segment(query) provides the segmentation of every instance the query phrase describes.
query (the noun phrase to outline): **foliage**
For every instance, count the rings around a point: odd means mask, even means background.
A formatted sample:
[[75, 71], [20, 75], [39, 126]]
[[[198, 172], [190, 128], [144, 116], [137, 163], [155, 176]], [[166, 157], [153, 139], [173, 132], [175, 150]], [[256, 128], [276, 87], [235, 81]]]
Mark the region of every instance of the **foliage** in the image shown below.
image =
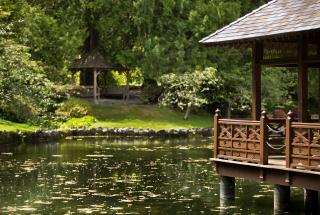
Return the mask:
[[[37, 121], [41, 118], [50, 119], [55, 109], [56, 103], [62, 100], [64, 96], [56, 97], [52, 85], [57, 83], [64, 84], [69, 81], [68, 68], [86, 47], [85, 41], [89, 34], [90, 29], [94, 29], [98, 32], [99, 38], [98, 47], [109, 63], [128, 65], [134, 72], [130, 73], [129, 83], [140, 85], [143, 79], [151, 79], [158, 80], [162, 75], [167, 74], [163, 79], [167, 78], [170, 83], [174, 83], [174, 78], [181, 79], [179, 94], [170, 88], [166, 89], [168, 97], [163, 96], [163, 104], [184, 109], [188, 103], [192, 103], [196, 106], [204, 106], [211, 111], [213, 107], [221, 107], [226, 106], [233, 111], [237, 110], [246, 111], [250, 110], [251, 97], [250, 86], [251, 75], [249, 62], [251, 57], [248, 50], [237, 50], [229, 48], [206, 48], [199, 44], [200, 39], [263, 4], [268, 0], [175, 0], [125, 0], [121, 1], [107, 0], [2, 0], [0, 7], [1, 75], [6, 78], [0, 80], [1, 95], [0, 108], [2, 116], [19, 121]], [[263, 107], [270, 111], [274, 108], [289, 108], [296, 105], [296, 77], [293, 71], [286, 69], [268, 69], [263, 75]], [[181, 77], [198, 78], [199, 73], [193, 71], [200, 71], [208, 67], [215, 67], [219, 76], [219, 83], [215, 86], [208, 82], [200, 87], [196, 81], [188, 81]], [[100, 76], [99, 83], [119, 85], [124, 85], [127, 80], [123, 75], [114, 73], [107, 73], [106, 77]], [[142, 97], [156, 103], [159, 94], [162, 90], [154, 84], [149, 86], [145, 85]], [[315, 97], [317, 84], [311, 77], [310, 86], [310, 96]], [[5, 74], [12, 70], [12, 75]], [[170, 86], [166, 82], [163, 87]], [[6, 84], [4, 80], [11, 82]], [[175, 100], [172, 96], [178, 96]]]
[[55, 108], [55, 99], [57, 99], [57, 94], [54, 89], [53, 84], [45, 77], [43, 69], [37, 62], [31, 59], [26, 47], [17, 44], [11, 40], [1, 40], [0, 45], [0, 114], [6, 119], [18, 122], [24, 122], [28, 121], [33, 123], [41, 121], [41, 117], [45, 116], [47, 112]]
[[141, 86], [143, 84], [144, 80], [143, 75], [140, 68], [137, 68], [130, 70], [129, 77], [129, 84], [132, 86]]
[[159, 86], [156, 80], [152, 79], [145, 79], [143, 84], [142, 86], [141, 95], [140, 95], [143, 102], [153, 104], [157, 103], [160, 96], [163, 90], [163, 87]]
[[82, 128], [87, 128], [94, 124], [97, 120], [92, 116], [83, 116], [85, 117], [76, 118], [72, 118], [67, 121], [61, 125], [60, 129], [65, 129]]
[[86, 35], [84, 29], [80, 27], [82, 23], [75, 23], [72, 21], [72, 17], [68, 17], [70, 11], [65, 11], [62, 13], [55, 11], [59, 17], [57, 18], [46, 14], [44, 10], [37, 5], [31, 5], [25, 0], [5, 0], [5, 4], [12, 5], [13, 9], [10, 11], [10, 15], [3, 20], [5, 22], [11, 24], [12, 38], [19, 44], [29, 47], [29, 51], [32, 59], [38, 61], [44, 69], [46, 75], [50, 80], [55, 81], [63, 82], [66, 76], [67, 68], [78, 53], [78, 49], [82, 45]]
[[176, 108], [183, 110], [189, 105], [193, 107], [201, 107], [206, 104], [213, 101], [218, 98], [218, 93], [222, 85], [221, 80], [216, 73], [216, 69], [211, 67], [212, 68], [207, 68], [203, 71], [197, 70], [191, 73], [185, 73], [180, 75], [174, 74], [168, 74], [161, 77], [161, 84], [164, 88], [163, 94], [161, 98], [161, 104], [165, 106]]
[[320, 84], [320, 76], [319, 69], [311, 68], [309, 68], [309, 78], [308, 82], [309, 86], [308, 92], [309, 104], [309, 110], [311, 114], [316, 113], [318, 114], [319, 112], [320, 98], [319, 82]]
[[66, 119], [74, 118], [78, 118], [86, 116], [90, 111], [90, 105], [87, 101], [80, 99], [75, 98], [71, 98], [67, 100], [60, 104], [59, 108], [56, 111], [56, 115], [61, 118]]
[[266, 111], [271, 112], [276, 108], [284, 109], [286, 111], [293, 108], [297, 107], [296, 99], [297, 79], [297, 72], [282, 68], [264, 68], [262, 78], [262, 106]]
[[99, 74], [98, 79], [99, 79], [98, 82], [99, 86], [121, 86], [126, 85], [126, 81], [127, 82], [125, 74], [117, 71], [109, 71], [101, 74]]

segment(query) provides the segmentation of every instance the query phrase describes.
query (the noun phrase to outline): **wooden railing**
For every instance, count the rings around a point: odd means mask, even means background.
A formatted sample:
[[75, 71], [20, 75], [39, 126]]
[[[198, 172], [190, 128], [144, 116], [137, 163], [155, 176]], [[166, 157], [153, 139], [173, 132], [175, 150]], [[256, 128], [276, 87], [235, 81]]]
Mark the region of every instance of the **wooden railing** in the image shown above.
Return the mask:
[[[320, 123], [301, 123], [293, 121], [292, 113], [289, 111], [286, 121], [268, 119], [263, 111], [261, 115], [260, 121], [241, 120], [221, 119], [219, 110], [217, 110], [214, 117], [214, 158], [231, 160], [268, 165], [268, 156], [270, 152], [270, 148], [276, 148], [272, 143], [272, 135], [276, 135], [278, 130], [280, 135], [278, 140], [280, 147], [278, 147], [279, 152], [285, 150], [285, 155], [286, 167], [313, 171], [320, 171]], [[285, 130], [275, 129], [274, 128], [270, 129], [272, 123], [285, 125]], [[284, 144], [283, 138], [285, 138], [285, 146]]]
[[265, 112], [263, 112], [260, 121], [238, 120], [220, 119], [220, 113], [218, 109], [215, 114], [214, 125], [214, 156], [215, 158], [232, 160], [243, 161], [254, 163], [264, 164], [264, 165], [268, 163], [268, 158], [266, 146], [266, 140], [268, 135], [267, 128], [267, 120]]
[[320, 171], [320, 123], [304, 123], [292, 122], [292, 114], [289, 112], [286, 122], [286, 168], [296, 168], [310, 170]]

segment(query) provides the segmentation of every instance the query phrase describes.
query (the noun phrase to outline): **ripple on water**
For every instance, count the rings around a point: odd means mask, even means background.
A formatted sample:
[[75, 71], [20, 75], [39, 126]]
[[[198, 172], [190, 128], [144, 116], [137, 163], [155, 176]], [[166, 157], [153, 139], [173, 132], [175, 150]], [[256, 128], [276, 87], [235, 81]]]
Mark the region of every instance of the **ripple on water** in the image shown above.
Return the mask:
[[[0, 213], [11, 214], [110, 214], [215, 214], [220, 211], [219, 202], [219, 180], [212, 163], [209, 159], [212, 154], [212, 144], [200, 142], [185, 144], [164, 143], [160, 144], [145, 143], [115, 142], [97, 141], [89, 142], [85, 140], [79, 141], [67, 140], [67, 142], [59, 144], [25, 145], [0, 154], [1, 169], [0, 174]], [[245, 208], [247, 214], [269, 214], [274, 211], [268, 206], [261, 208], [256, 202], [263, 198], [265, 204], [272, 204], [272, 187], [263, 184], [251, 183], [240, 181], [237, 185], [238, 192], [242, 197], [237, 199], [239, 205], [223, 208], [233, 214], [242, 213], [241, 208]], [[242, 202], [243, 197], [249, 197], [256, 200]]]

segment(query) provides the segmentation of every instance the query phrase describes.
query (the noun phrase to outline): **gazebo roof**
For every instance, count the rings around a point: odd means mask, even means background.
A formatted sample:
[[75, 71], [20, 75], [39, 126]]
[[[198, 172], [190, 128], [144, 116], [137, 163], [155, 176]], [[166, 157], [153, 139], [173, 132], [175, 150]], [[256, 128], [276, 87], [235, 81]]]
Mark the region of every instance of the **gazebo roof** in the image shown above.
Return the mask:
[[202, 39], [200, 42], [206, 45], [223, 45], [240, 43], [251, 42], [257, 39], [270, 38], [283, 38], [303, 32], [308, 31], [316, 31], [318, 35], [320, 28], [320, 0], [273, 0], [268, 3], [221, 29], [210, 35]]
[[84, 54], [80, 59], [76, 60], [70, 69], [74, 70], [91, 69], [112, 69], [115, 67], [111, 67], [113, 66], [107, 64], [104, 58], [101, 54], [96, 48], [88, 53]]

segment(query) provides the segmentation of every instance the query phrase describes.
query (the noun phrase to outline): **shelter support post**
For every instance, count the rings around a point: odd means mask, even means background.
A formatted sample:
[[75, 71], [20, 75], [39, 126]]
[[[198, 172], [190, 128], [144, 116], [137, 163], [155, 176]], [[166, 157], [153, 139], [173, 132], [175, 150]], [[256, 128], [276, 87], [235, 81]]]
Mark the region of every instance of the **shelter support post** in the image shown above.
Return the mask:
[[129, 75], [129, 71], [127, 69], [125, 72], [126, 81], [126, 85], [125, 88], [123, 92], [123, 101], [126, 106], [129, 99], [129, 77], [130, 79]]
[[304, 192], [304, 198], [305, 214], [308, 215], [314, 215], [318, 214], [318, 191], [310, 190], [305, 189]]
[[289, 212], [290, 208], [290, 187], [288, 186], [279, 185], [275, 184], [274, 187], [274, 213], [275, 215], [282, 214], [286, 212]]
[[298, 47], [298, 118], [299, 122], [307, 122], [309, 118], [308, 111], [308, 67], [305, 61], [307, 54], [308, 50], [307, 49], [307, 45], [306, 40], [303, 38], [299, 40]]
[[263, 57], [263, 45], [261, 41], [256, 41], [252, 49], [252, 120], [259, 120], [261, 112], [261, 77], [262, 67], [261, 65]]
[[97, 69], [94, 69], [93, 75], [94, 83], [93, 91], [94, 103], [96, 104], [98, 103], [97, 98]]

